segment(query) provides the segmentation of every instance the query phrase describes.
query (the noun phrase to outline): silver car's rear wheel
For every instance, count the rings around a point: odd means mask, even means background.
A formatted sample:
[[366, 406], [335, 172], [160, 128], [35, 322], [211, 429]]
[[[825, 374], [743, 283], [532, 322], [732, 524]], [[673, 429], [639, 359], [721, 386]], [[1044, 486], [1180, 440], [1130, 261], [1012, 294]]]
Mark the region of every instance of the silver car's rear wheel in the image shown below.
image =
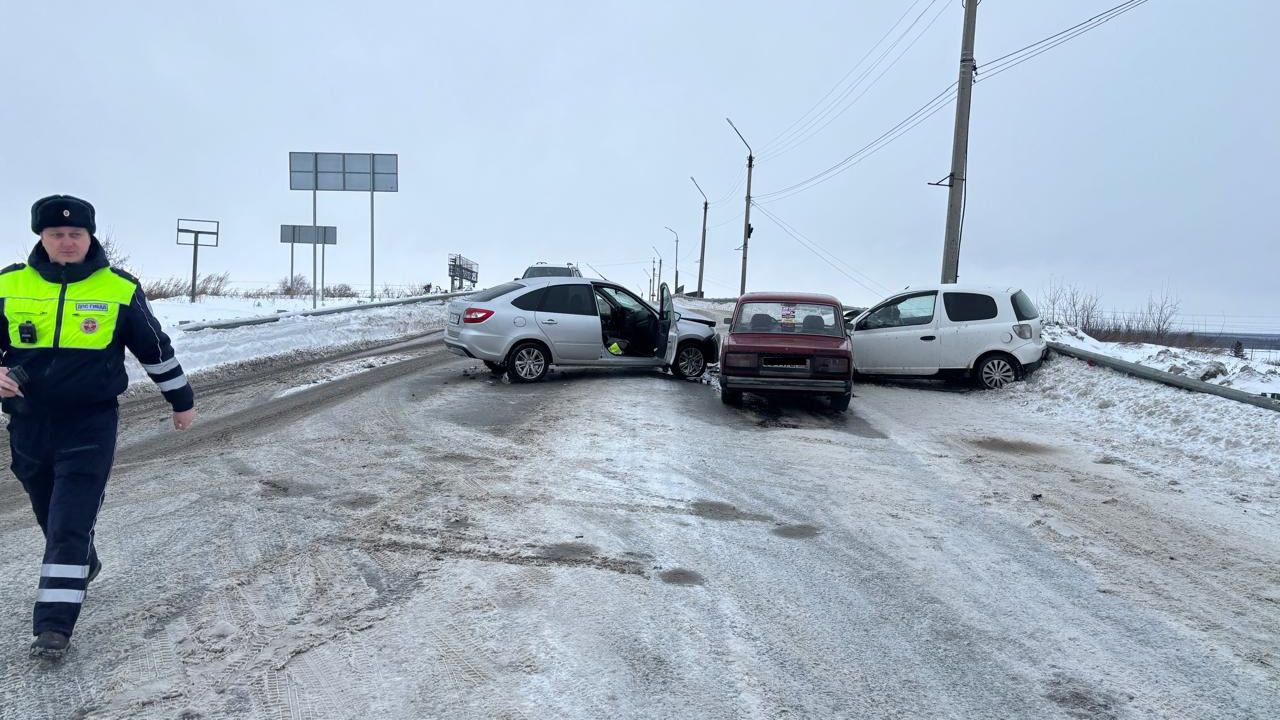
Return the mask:
[[541, 346], [531, 343], [518, 346], [511, 353], [507, 366], [508, 377], [514, 382], [528, 383], [540, 381], [544, 378], [548, 370], [549, 362], [546, 352]]
[[706, 369], [706, 359], [702, 348], [696, 344], [690, 343], [679, 348], [674, 369], [676, 376], [684, 378], [697, 378], [702, 376]]
[[979, 378], [983, 386], [988, 389], [999, 389], [1017, 380], [1017, 372], [1013, 364], [1004, 357], [997, 356], [986, 359], [979, 367]]

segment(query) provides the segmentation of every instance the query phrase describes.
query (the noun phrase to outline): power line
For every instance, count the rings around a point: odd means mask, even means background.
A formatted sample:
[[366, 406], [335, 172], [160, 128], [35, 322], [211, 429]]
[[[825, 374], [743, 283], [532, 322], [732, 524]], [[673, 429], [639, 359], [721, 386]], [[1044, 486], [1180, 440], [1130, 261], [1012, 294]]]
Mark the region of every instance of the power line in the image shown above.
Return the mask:
[[[829, 180], [869, 157], [911, 130], [954, 101], [957, 83], [952, 83], [948, 88], [867, 145], [835, 164], [806, 179], [780, 190], [757, 195], [757, 199], [769, 202], [776, 202], [812, 188]], [[1150, 0], [1130, 0], [1072, 27], [1043, 39], [979, 67], [986, 73], [981, 80], [987, 80], [1104, 24], [1115, 18], [1144, 4]]]
[[758, 199], [778, 200], [826, 181], [887, 145], [954, 101], [958, 83], [953, 83], [902, 121], [859, 150], [832, 166], [804, 180], [777, 191], [757, 195]]
[[800, 244], [837, 271], [876, 296], [885, 295], [885, 290], [874, 288], [870, 285], [875, 285], [874, 280], [869, 284], [849, 273], [837, 263], [838, 259], [833, 254], [829, 257], [817, 248], [816, 244], [804, 237], [797, 231], [788, 226], [785, 222], [763, 207], [757, 206], [760, 211], [776, 225]]
[[735, 199], [739, 191], [743, 189], [746, 181], [745, 176], [739, 178], [739, 179], [731, 190], [719, 199], [709, 202], [709, 207], [715, 207]]
[[771, 213], [771, 219], [779, 223], [802, 238], [816, 249], [826, 255], [835, 262], [843, 266], [849, 271], [859, 276], [867, 283], [874, 287], [874, 292], [886, 293], [885, 287], [872, 278], [858, 269], [852, 264], [845, 261], [803, 233], [797, 228], [780, 217], [775, 213]]
[[[764, 154], [764, 158], [774, 158], [797, 148], [816, 136], [855, 105], [873, 89], [878, 83], [919, 41], [949, 8], [944, 4], [941, 8], [925, 26], [897, 56], [873, 79], [863, 89], [859, 94], [810, 132], [795, 135], [778, 149]], [[850, 95], [866, 77], [875, 70], [877, 65], [905, 39], [929, 10], [936, 4], [937, 0], [933, 1], [907, 29], [867, 70], [836, 102], [842, 101]], [[832, 105], [822, 114], [829, 114], [836, 105]], [[814, 118], [813, 122], [821, 121], [821, 115]]]
[[736, 216], [729, 220], [724, 221], [708, 227], [708, 231], [722, 227], [730, 224], [741, 223], [745, 211], [736, 214]]
[[1129, 0], [1071, 27], [981, 65], [980, 69], [987, 73], [988, 78], [1033, 58], [1072, 39], [1103, 25], [1116, 17], [1135, 9], [1150, 0]]
[[797, 126], [843, 85], [846, 80], [852, 75], [910, 14], [915, 7], [924, 0], [915, 0], [912, 4], [884, 34], [833, 87], [802, 115], [788, 127], [776, 136], [767, 141], [762, 148], [762, 153], [766, 155], [773, 144], [786, 136]]

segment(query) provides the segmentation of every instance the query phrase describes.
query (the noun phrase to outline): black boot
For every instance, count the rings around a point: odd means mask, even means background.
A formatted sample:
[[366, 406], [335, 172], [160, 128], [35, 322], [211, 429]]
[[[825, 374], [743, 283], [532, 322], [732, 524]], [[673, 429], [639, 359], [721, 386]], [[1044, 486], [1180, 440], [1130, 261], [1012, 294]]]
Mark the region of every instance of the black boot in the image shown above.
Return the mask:
[[102, 564], [101, 561], [96, 561], [92, 566], [86, 580], [86, 584], [93, 581], [99, 574], [102, 568]]
[[55, 631], [44, 631], [39, 634], [31, 645], [31, 658], [44, 658], [56, 660], [64, 656], [69, 646], [69, 636]]

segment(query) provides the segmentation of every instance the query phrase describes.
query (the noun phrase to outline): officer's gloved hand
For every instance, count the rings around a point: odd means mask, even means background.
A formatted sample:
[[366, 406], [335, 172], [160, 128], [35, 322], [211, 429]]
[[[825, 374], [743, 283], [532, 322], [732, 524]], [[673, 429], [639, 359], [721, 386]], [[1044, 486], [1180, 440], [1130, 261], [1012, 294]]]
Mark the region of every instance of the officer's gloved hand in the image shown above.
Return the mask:
[[14, 378], [10, 376], [10, 369], [6, 367], [0, 367], [0, 398], [24, 397], [20, 385]]

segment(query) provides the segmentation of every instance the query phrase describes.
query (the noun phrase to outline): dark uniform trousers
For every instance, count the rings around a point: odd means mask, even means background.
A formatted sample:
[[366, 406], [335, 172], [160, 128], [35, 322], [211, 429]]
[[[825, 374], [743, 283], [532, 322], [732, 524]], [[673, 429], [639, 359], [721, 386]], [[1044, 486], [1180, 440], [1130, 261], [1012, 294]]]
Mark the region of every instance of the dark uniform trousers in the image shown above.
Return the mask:
[[99, 565], [94, 542], [95, 523], [101, 507], [114, 458], [119, 410], [113, 401], [109, 405], [53, 411], [32, 411], [11, 415], [9, 426], [12, 470], [24, 487], [46, 541], [34, 614], [34, 634], [53, 630], [70, 636], [79, 615], [86, 592], [88, 575]]

